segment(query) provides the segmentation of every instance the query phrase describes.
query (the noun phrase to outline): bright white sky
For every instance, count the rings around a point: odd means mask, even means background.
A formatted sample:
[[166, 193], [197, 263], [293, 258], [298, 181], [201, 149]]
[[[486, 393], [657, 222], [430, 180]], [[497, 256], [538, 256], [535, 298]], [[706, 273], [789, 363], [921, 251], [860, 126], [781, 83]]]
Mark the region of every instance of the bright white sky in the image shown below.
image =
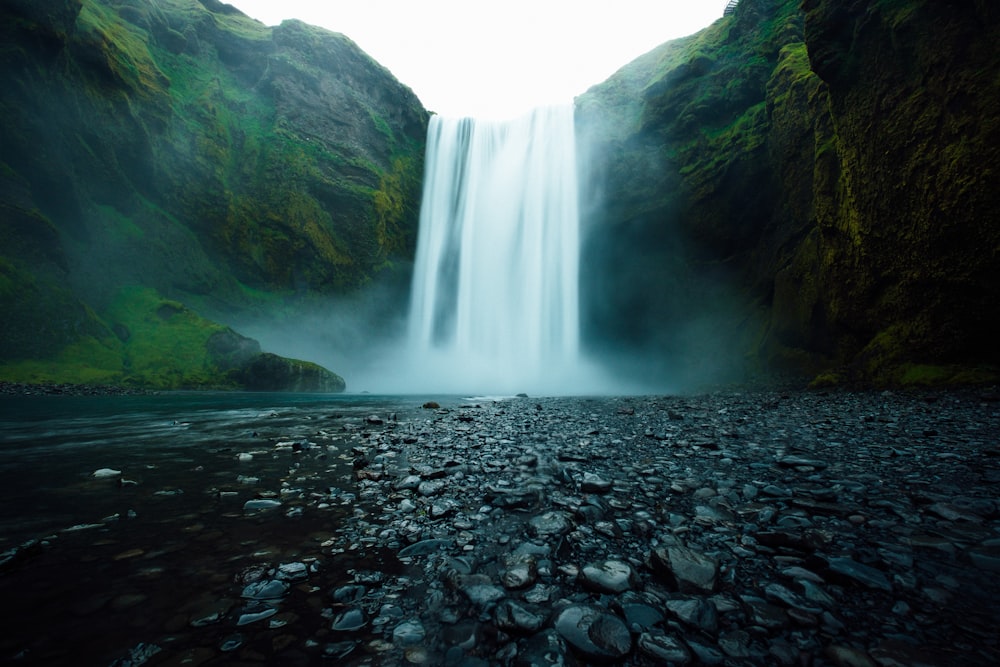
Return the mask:
[[225, 0], [269, 26], [291, 17], [345, 34], [416, 93], [426, 108], [446, 116], [512, 117], [539, 105], [567, 102], [608, 77], [636, 57], [669, 40], [696, 32], [721, 17], [728, 0], [507, 0], [498, 2], [475, 0]]

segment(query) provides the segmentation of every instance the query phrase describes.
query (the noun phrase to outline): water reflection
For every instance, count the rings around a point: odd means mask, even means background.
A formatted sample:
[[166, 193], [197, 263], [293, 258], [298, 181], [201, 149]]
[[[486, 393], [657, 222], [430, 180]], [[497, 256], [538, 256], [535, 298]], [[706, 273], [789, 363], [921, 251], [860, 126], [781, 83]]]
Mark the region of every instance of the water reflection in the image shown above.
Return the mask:
[[[154, 396], [100, 397], [4, 397], [0, 402], [0, 478], [4, 500], [0, 507], [0, 593], [8, 607], [0, 659], [19, 658], [23, 664], [83, 663], [108, 664], [148, 645], [169, 643], [170, 654], [219, 654], [235, 624], [215, 622], [229, 615], [250, 620], [240, 630], [239, 646], [251, 644], [257, 636], [304, 618], [307, 625], [324, 622], [318, 614], [297, 612], [298, 607], [318, 604], [320, 582], [335, 583], [351, 563], [349, 553], [334, 564], [329, 548], [345, 516], [358, 510], [352, 469], [353, 447], [365, 441], [364, 426], [370, 415], [419, 409], [419, 400], [364, 396], [179, 393]], [[313, 576], [296, 582], [285, 600], [245, 600], [240, 597], [246, 583], [280, 564], [310, 571]], [[275, 508], [256, 511], [244, 506], [262, 499]], [[312, 636], [320, 627], [296, 627], [295, 636]], [[120, 471], [120, 475], [94, 476], [102, 468]]]

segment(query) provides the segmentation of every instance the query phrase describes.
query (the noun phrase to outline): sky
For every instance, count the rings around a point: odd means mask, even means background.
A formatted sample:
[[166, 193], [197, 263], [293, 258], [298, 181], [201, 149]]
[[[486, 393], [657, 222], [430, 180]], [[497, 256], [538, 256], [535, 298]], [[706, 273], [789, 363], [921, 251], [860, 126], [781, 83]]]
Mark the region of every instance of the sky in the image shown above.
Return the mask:
[[511, 118], [538, 106], [568, 102], [640, 55], [669, 40], [696, 32], [721, 17], [728, 0], [506, 0], [497, 3], [482, 0], [227, 0], [231, 4], [267, 25], [276, 25], [286, 18], [295, 18], [345, 34], [416, 93], [426, 109], [447, 116]]

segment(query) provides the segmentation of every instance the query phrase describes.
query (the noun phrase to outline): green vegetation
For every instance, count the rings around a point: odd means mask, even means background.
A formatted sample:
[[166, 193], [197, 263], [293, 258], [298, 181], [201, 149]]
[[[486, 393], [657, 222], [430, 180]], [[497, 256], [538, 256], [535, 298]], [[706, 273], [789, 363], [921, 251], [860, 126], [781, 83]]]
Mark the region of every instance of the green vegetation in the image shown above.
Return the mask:
[[[688, 353], [665, 337], [661, 329], [687, 320], [711, 322], [718, 332], [738, 325], [712, 306], [721, 281], [733, 301], [766, 312], [765, 336], [755, 328], [719, 338], [720, 344], [750, 351], [748, 366], [813, 375], [817, 387], [836, 383], [902, 385], [994, 381], [1000, 358], [995, 340], [1000, 324], [995, 305], [1000, 292], [1000, 228], [996, 224], [995, 170], [1000, 161], [998, 14], [979, 2], [956, 7], [918, 0], [863, 0], [848, 6], [833, 1], [743, 0], [735, 13], [696, 35], [665, 45], [636, 60], [578, 100], [581, 133], [596, 142], [595, 154], [608, 156], [608, 193], [592, 247], [600, 250], [584, 262], [613, 284], [607, 291], [624, 304], [643, 303], [640, 316], [623, 308], [617, 316], [604, 312], [600, 322], [614, 336], [631, 335], [636, 322], [646, 323], [648, 344], [679, 358]], [[638, 238], [659, 272], [627, 284], [613, 272], [628, 251], [615, 246]], [[686, 286], [683, 294], [657, 300], [649, 298], [649, 281]]]
[[[225, 5], [188, 0], [54, 0], [49, 4], [16, 1], [0, 8], [0, 71], [6, 84], [0, 94], [0, 145], [5, 146], [0, 181], [0, 290], [7, 319], [2, 328], [6, 345], [0, 377], [61, 381], [91, 378], [158, 387], [216, 386], [234, 381], [213, 368], [204, 341], [222, 326], [197, 317], [190, 306], [218, 321], [248, 312], [294, 315], [302, 294], [340, 294], [375, 280], [394, 260], [413, 251], [426, 115], [414, 95], [343, 36], [293, 21], [270, 29]], [[176, 301], [177, 313], [165, 319], [160, 304], [163, 294]], [[115, 327], [131, 332], [126, 342], [109, 333]]]

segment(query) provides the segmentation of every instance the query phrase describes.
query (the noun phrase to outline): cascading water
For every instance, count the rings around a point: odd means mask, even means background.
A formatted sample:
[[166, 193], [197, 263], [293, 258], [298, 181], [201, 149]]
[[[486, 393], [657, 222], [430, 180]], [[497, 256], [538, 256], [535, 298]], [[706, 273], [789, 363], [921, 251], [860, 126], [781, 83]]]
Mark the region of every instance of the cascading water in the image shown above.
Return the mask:
[[494, 392], [572, 390], [567, 384], [580, 367], [578, 270], [580, 250], [576, 155], [572, 105], [539, 109], [511, 122], [432, 117], [428, 132], [425, 177], [409, 324], [410, 353], [424, 360], [428, 385], [446, 389]]

